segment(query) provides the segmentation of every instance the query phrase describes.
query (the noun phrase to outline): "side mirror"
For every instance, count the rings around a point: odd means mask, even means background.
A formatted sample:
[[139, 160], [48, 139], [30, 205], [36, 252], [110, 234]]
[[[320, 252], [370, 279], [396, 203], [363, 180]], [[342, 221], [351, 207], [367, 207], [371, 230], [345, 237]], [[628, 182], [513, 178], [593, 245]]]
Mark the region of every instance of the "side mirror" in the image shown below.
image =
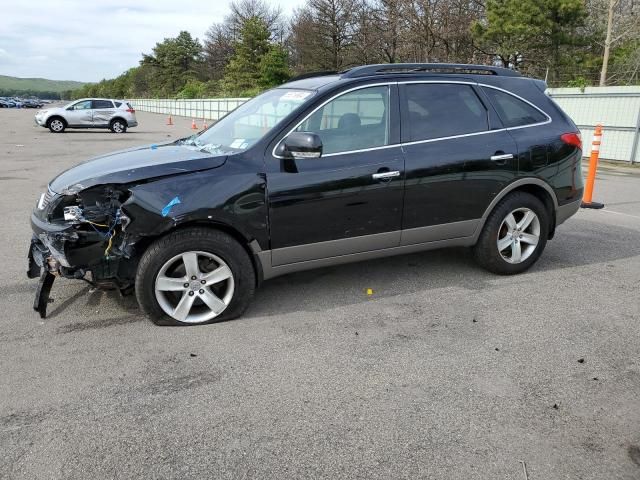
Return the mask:
[[283, 144], [282, 154], [285, 158], [302, 159], [317, 158], [321, 157], [323, 148], [321, 139], [317, 134], [306, 132], [293, 132], [284, 139]]

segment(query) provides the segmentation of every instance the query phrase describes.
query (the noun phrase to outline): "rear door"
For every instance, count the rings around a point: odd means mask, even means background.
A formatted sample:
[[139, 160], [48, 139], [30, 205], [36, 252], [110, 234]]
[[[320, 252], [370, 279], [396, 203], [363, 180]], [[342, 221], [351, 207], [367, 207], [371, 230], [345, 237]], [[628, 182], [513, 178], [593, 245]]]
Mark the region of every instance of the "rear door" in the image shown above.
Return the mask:
[[480, 219], [496, 194], [513, 179], [517, 172], [517, 157], [516, 144], [487, 103], [481, 96], [473, 83], [432, 81], [403, 84], [401, 90], [402, 130], [403, 148], [406, 161], [406, 180], [402, 240], [404, 245], [471, 236], [480, 223]]
[[108, 126], [111, 119], [115, 114], [116, 110], [112, 101], [110, 100], [92, 100], [93, 118], [93, 125], [101, 127]]

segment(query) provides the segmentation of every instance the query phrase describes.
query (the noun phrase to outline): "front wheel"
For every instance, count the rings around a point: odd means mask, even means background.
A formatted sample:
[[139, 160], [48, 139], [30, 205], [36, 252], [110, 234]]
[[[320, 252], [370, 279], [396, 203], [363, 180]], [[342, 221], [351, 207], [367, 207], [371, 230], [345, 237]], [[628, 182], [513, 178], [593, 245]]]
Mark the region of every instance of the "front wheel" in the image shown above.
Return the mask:
[[52, 133], [61, 133], [65, 131], [66, 125], [64, 121], [62, 119], [58, 118], [54, 118], [48, 121], [48, 127]]
[[498, 204], [488, 217], [477, 243], [473, 248], [474, 257], [481, 266], [494, 273], [506, 275], [520, 273], [528, 269], [537, 261], [545, 247], [549, 232], [549, 215], [544, 205], [537, 197], [525, 192], [515, 192], [510, 194]]
[[126, 123], [122, 120], [117, 119], [113, 121], [110, 125], [110, 130], [114, 133], [125, 133], [127, 129], [127, 127]]
[[136, 277], [136, 296], [143, 311], [158, 325], [187, 325], [202, 324], [231, 319], [241, 315], [248, 305], [255, 291], [255, 275], [252, 263], [245, 249], [234, 239], [225, 233], [205, 228], [190, 228], [172, 233], [151, 245], [140, 260]]

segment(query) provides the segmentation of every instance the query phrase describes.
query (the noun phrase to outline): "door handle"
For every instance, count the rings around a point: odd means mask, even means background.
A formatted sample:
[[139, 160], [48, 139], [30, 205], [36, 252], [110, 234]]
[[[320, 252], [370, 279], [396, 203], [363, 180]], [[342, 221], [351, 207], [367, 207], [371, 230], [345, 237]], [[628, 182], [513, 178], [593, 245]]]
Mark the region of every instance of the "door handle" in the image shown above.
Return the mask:
[[513, 154], [497, 154], [499, 155], [494, 155], [490, 157], [490, 160], [493, 161], [504, 161], [509, 160], [514, 158]]
[[394, 178], [400, 176], [400, 172], [398, 171], [390, 171], [386, 172], [383, 172], [372, 174], [372, 178], [375, 180], [381, 180]]

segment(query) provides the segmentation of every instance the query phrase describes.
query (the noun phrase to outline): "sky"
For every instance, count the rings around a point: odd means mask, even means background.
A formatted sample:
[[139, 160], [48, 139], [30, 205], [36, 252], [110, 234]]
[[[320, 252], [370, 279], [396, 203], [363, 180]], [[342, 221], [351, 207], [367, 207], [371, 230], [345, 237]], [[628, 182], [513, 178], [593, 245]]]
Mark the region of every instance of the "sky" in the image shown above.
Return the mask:
[[[0, 22], [0, 75], [94, 82], [106, 78], [113, 78], [129, 68], [137, 66], [143, 52], [148, 54], [156, 43], [168, 37], [174, 37], [182, 30], [186, 30], [202, 41], [206, 31], [213, 23], [220, 22], [229, 11], [229, 0], [3, 0], [0, 7], [2, 18]], [[281, 7], [284, 13], [290, 15], [296, 7], [301, 6], [304, 0], [265, 0], [270, 4]]]

